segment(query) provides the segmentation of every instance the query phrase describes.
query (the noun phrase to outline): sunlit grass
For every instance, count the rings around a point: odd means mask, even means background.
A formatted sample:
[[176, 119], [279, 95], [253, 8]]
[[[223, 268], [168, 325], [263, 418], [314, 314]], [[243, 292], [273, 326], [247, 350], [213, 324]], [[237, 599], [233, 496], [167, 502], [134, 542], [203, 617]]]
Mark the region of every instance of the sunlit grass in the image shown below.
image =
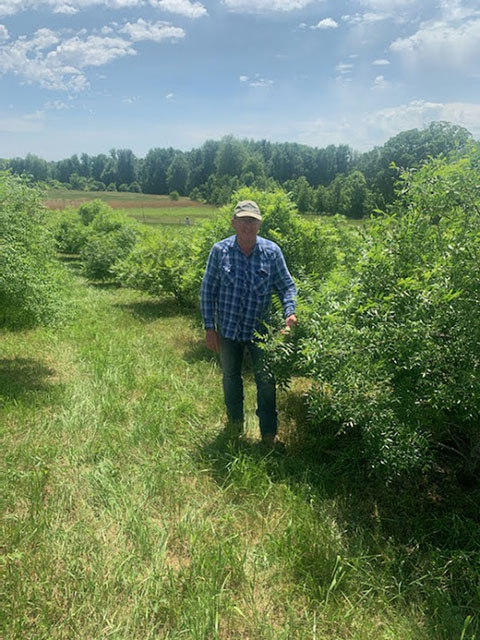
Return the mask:
[[[64, 328], [0, 334], [0, 419], [4, 462], [2, 492], [5, 497], [2, 560], [5, 590], [1, 635], [6, 639], [151, 639], [155, 638], [291, 640], [323, 639], [388, 640], [473, 639], [479, 623], [475, 619], [475, 590], [478, 586], [478, 532], [474, 495], [450, 500], [380, 487], [342, 472], [331, 453], [317, 452], [306, 431], [301, 439], [286, 409], [281, 413], [282, 435], [288, 445], [286, 454], [265, 451], [259, 446], [251, 375], [247, 375], [247, 436], [237, 449], [224, 438], [220, 374], [216, 357], [206, 350], [198, 318], [186, 315], [171, 299], [154, 300], [127, 289], [87, 286], [77, 279], [75, 320]], [[281, 394], [281, 407], [288, 405], [288, 395]]]

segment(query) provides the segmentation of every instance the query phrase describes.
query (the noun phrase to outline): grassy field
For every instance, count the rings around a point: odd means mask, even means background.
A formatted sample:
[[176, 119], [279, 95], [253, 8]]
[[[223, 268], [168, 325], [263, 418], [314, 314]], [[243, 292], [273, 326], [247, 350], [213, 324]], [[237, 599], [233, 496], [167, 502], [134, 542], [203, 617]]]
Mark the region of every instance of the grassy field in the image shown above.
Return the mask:
[[62, 210], [68, 207], [76, 208], [85, 202], [95, 199], [101, 199], [114, 209], [124, 209], [128, 214], [144, 224], [155, 225], [159, 224], [184, 225], [186, 216], [192, 225], [209, 218], [217, 209], [210, 205], [206, 205], [193, 201], [188, 198], [180, 198], [176, 201], [172, 201], [167, 195], [155, 195], [121, 192], [96, 192], [64, 190], [49, 190], [44, 201], [49, 208]]
[[288, 447], [284, 453], [264, 451], [258, 442], [252, 376], [247, 374], [247, 435], [237, 449], [224, 438], [220, 374], [216, 357], [206, 350], [197, 317], [187, 314], [169, 299], [154, 300], [127, 289], [89, 285], [75, 277], [75, 318], [64, 328], [9, 332], [0, 329], [0, 418], [3, 456], [2, 493], [5, 497], [2, 541], [3, 598], [0, 635], [7, 640], [105, 639], [272, 640], [473, 640], [479, 628], [473, 603], [478, 596], [478, 496], [451, 490], [446, 477], [436, 486], [379, 487], [355, 471], [338, 468], [334, 452], [318, 451], [305, 426], [291, 420], [292, 394], [280, 393], [281, 435]]

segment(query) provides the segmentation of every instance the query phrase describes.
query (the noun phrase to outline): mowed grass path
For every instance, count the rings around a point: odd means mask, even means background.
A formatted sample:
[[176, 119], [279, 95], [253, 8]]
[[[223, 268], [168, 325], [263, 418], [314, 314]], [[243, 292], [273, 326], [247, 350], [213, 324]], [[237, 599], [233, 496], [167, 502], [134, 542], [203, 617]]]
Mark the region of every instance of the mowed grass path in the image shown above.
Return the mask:
[[[258, 444], [252, 381], [247, 375], [248, 439], [236, 451], [222, 438], [223, 408], [218, 364], [203, 344], [203, 334], [194, 316], [185, 315], [169, 300], [154, 301], [127, 289], [88, 286], [76, 279], [76, 318], [64, 328], [0, 334], [0, 419], [4, 457], [3, 492], [5, 497], [2, 566], [5, 581], [0, 634], [4, 639], [241, 639], [443, 639], [470, 638], [468, 610], [454, 604], [447, 568], [453, 561], [450, 549], [430, 556], [426, 545], [415, 547], [408, 537], [394, 539], [375, 497], [346, 485], [339, 473], [292, 443], [286, 454], [265, 452]], [[435, 598], [424, 595], [433, 584]]]

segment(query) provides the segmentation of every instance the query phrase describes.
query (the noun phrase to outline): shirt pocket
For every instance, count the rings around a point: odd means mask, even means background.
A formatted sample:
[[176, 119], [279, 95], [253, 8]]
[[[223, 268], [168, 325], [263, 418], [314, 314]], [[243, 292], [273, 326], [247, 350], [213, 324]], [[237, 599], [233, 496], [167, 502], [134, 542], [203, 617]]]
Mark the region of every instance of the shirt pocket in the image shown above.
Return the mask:
[[256, 296], [263, 298], [268, 295], [271, 291], [272, 286], [271, 283], [271, 273], [269, 268], [262, 266], [256, 271], [252, 288]]
[[235, 280], [235, 274], [230, 264], [229, 263], [225, 263], [221, 265], [219, 272], [221, 286], [226, 287], [224, 288], [230, 289], [234, 286]]

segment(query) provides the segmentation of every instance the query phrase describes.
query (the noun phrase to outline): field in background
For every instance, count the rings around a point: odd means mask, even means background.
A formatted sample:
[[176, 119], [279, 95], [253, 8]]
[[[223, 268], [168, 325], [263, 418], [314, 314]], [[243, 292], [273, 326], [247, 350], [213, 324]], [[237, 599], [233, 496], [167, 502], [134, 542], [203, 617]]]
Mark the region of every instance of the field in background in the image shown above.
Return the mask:
[[182, 197], [178, 201], [174, 201], [165, 195], [157, 195], [123, 192], [106, 192], [78, 191], [62, 189], [54, 189], [47, 192], [45, 200], [46, 206], [51, 209], [62, 210], [69, 207], [76, 208], [84, 203], [95, 199], [99, 199], [105, 202], [114, 209], [124, 209], [126, 213], [140, 222], [151, 225], [164, 224], [174, 225], [185, 224], [185, 217], [189, 217], [191, 224], [207, 219], [216, 211], [216, 207], [204, 204]]

